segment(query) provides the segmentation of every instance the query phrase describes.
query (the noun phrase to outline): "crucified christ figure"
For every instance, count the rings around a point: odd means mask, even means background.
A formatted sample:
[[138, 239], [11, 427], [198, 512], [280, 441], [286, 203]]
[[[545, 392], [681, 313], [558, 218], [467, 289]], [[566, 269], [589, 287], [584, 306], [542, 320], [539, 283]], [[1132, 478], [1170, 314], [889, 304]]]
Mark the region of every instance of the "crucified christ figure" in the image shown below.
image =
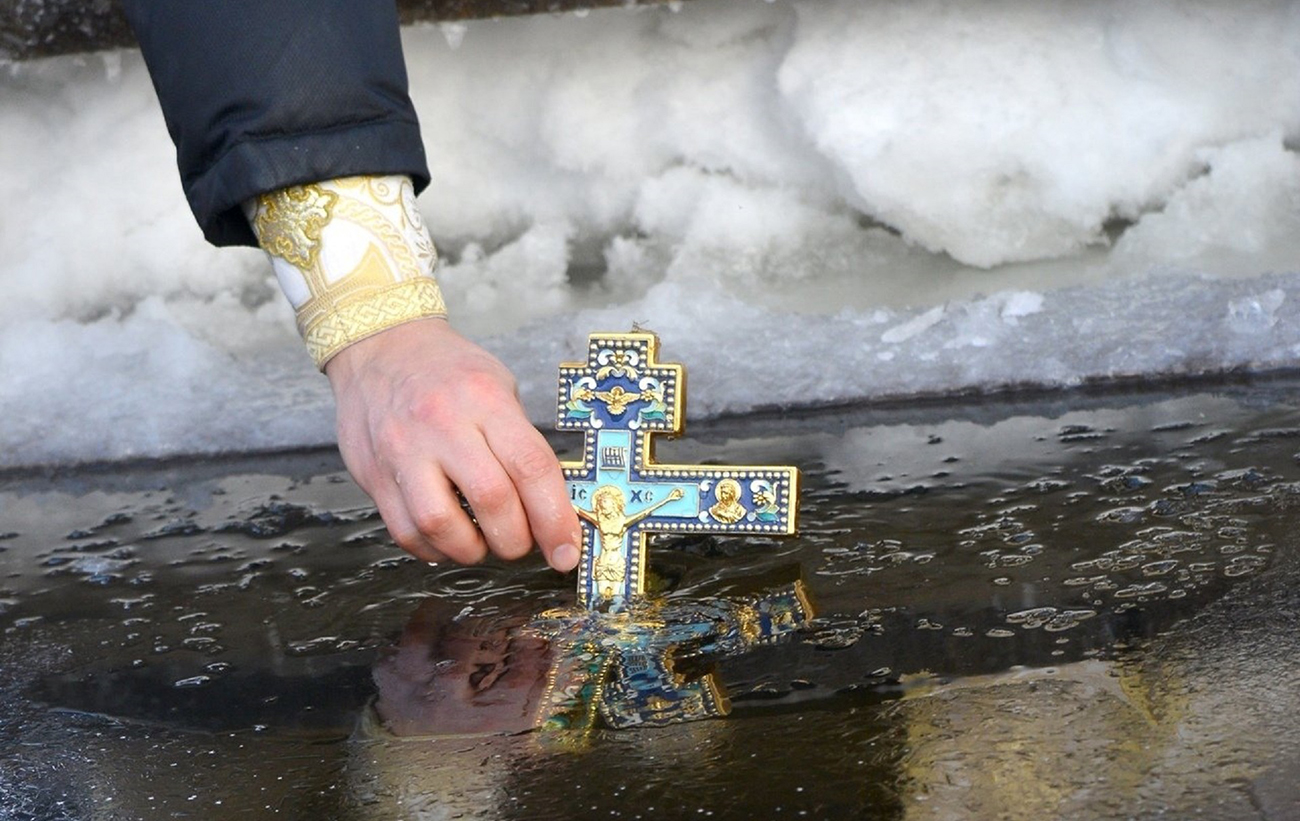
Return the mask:
[[684, 496], [680, 489], [674, 488], [667, 497], [629, 516], [625, 514], [626, 501], [621, 489], [614, 485], [604, 485], [596, 489], [592, 497], [593, 509], [589, 511], [575, 506], [575, 510], [580, 518], [594, 525], [598, 532], [600, 551], [594, 562], [592, 572], [602, 597], [610, 600], [626, 579], [627, 563], [624, 552], [626, 531], [663, 506]]

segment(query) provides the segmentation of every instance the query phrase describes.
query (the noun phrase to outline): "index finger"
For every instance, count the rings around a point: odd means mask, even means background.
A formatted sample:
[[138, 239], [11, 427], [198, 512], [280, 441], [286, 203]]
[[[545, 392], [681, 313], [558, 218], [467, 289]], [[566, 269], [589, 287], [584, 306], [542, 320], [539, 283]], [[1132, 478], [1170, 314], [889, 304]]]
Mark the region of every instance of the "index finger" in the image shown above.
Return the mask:
[[486, 440], [513, 483], [523, 505], [532, 535], [551, 567], [562, 572], [572, 570], [578, 563], [582, 532], [570, 501], [558, 459], [544, 437], [527, 420], [521, 419], [516, 425], [499, 424], [484, 432]]

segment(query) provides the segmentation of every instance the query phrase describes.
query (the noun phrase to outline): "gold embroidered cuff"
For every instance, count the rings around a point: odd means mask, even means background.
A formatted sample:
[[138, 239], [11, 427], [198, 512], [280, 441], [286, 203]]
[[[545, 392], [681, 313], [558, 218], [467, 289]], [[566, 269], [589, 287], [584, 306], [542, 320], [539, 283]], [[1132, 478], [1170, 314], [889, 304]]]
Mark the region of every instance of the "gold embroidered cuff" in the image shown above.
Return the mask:
[[433, 273], [437, 260], [436, 251], [416, 206], [412, 181], [402, 175], [346, 178], [287, 188], [260, 196], [244, 206], [262, 248], [268, 253], [283, 291], [293, 305], [299, 330], [316, 365], [323, 370], [329, 360], [346, 346], [384, 330], [415, 319], [446, 316], [446, 308]]

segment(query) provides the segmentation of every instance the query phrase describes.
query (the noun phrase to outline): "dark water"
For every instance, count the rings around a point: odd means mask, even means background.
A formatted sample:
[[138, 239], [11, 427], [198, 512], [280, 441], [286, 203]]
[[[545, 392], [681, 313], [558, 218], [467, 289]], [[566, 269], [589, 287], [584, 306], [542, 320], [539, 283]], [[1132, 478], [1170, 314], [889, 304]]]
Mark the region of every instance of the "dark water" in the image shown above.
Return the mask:
[[744, 596], [803, 577], [819, 609], [810, 630], [792, 640], [714, 662], [735, 706], [730, 718], [641, 731], [599, 731], [584, 737], [484, 732], [518, 724], [517, 705], [461, 694], [433, 699], [429, 686], [450, 669], [445, 655], [493, 659], [479, 668], [526, 679], [535, 668], [509, 628], [573, 597], [572, 583], [537, 563], [428, 568], [390, 547], [378, 518], [329, 454], [7, 477], [0, 488], [0, 818], [837, 818], [1300, 818], [1300, 574], [1295, 539], [1300, 526], [1300, 398], [1295, 382], [1271, 380], [1150, 393], [1068, 394], [1013, 401], [931, 405], [715, 422], [659, 449], [663, 460], [801, 464], [806, 484], [798, 539], [660, 539], [650, 559], [660, 583], [676, 600]]

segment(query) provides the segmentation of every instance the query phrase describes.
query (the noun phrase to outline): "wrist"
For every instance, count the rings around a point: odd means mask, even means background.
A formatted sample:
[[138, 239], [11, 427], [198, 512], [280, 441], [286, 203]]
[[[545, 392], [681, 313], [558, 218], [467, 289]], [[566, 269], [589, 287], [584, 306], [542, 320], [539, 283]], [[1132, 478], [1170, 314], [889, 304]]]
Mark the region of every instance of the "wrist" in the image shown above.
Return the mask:
[[320, 368], [335, 386], [368, 371], [372, 371], [381, 358], [394, 356], [405, 357], [417, 350], [422, 357], [443, 333], [454, 333], [444, 317], [433, 316], [419, 318], [377, 331], [341, 349]]

